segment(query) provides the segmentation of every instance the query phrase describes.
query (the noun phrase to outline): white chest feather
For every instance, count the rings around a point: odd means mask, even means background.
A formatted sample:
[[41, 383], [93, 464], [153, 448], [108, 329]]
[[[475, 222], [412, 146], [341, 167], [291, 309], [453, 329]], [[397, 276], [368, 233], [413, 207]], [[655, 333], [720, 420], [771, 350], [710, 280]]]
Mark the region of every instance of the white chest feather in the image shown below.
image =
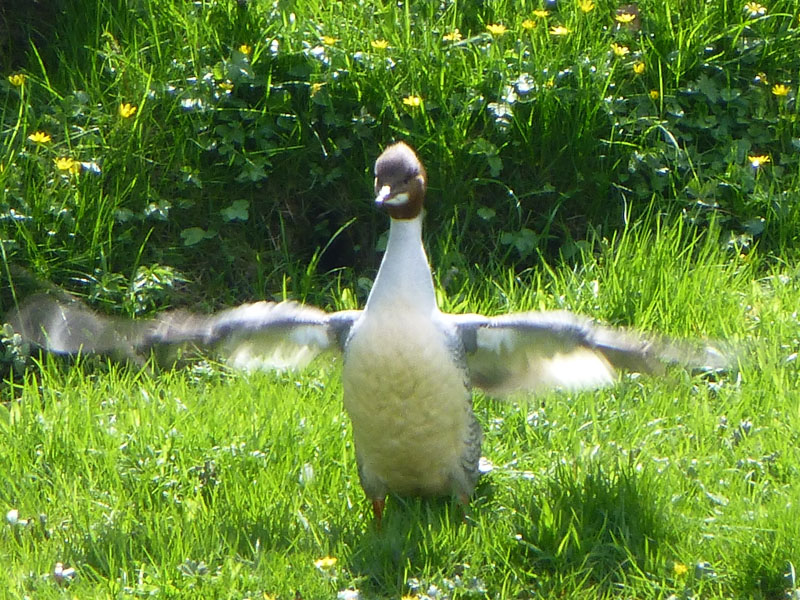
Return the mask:
[[380, 482], [390, 491], [405, 494], [445, 494], [453, 491], [453, 481], [463, 476], [461, 462], [469, 436], [471, 410], [464, 370], [458, 364], [444, 336], [431, 317], [400, 312], [364, 319], [354, 330], [348, 345], [343, 372], [344, 404], [352, 420], [356, 449], [364, 476]]

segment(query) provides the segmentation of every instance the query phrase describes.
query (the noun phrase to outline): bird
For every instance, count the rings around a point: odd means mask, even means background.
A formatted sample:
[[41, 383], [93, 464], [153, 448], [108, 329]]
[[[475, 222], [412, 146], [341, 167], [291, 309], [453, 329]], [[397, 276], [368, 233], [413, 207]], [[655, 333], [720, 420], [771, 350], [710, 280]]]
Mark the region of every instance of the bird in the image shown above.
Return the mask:
[[342, 360], [343, 406], [350, 418], [359, 479], [379, 527], [383, 516], [387, 496], [453, 496], [466, 506], [478, 482], [483, 431], [472, 410], [473, 389], [483, 390], [488, 396], [502, 398], [520, 392], [529, 394], [557, 388], [571, 390], [612, 385], [620, 370], [661, 375], [669, 362], [691, 369], [722, 369], [729, 365], [731, 357], [718, 347], [597, 324], [589, 318], [565, 311], [520, 312], [494, 316], [443, 313], [438, 306], [431, 270], [422, 240], [423, 209], [427, 190], [427, 173], [415, 150], [402, 140], [388, 146], [375, 161], [374, 204], [390, 216], [388, 243], [364, 309], [329, 312], [293, 301], [248, 303], [205, 316], [175, 309], [150, 319], [126, 319], [101, 316], [81, 303], [47, 295], [33, 296], [11, 319], [12, 326], [28, 341], [56, 354], [97, 353], [140, 362], [153, 351], [172, 356], [174, 349], [189, 345], [214, 351], [236, 369], [302, 369], [322, 354], [337, 354]]

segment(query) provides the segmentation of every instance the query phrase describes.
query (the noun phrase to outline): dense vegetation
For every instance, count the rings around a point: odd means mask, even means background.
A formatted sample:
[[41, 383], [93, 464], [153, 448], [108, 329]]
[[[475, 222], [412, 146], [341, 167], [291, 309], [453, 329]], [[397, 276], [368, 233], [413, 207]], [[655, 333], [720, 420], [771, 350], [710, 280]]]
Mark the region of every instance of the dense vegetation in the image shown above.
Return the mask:
[[678, 335], [728, 340], [738, 350], [739, 369], [710, 379], [674, 372], [665, 381], [629, 378], [610, 391], [547, 396], [505, 406], [477, 399], [493, 469], [484, 479], [464, 524], [457, 505], [391, 498], [384, 531], [374, 531], [358, 484], [335, 364], [301, 375], [239, 375], [211, 362], [159, 375], [84, 358], [68, 366], [51, 357], [29, 360], [8, 326], [0, 338], [0, 512], [0, 587], [13, 597], [322, 598], [356, 589], [365, 597], [797, 597], [800, 529], [800, 402], [797, 391], [800, 205], [800, 2], [658, 1], [629, 5], [601, 0], [445, 2], [382, 2], [159, 0], [9, 0], [0, 7], [0, 252], [2, 259], [0, 318], [36, 287], [64, 289], [102, 311], [139, 317], [174, 305], [204, 310], [255, 298], [294, 298], [337, 309], [362, 305], [379, 261], [387, 219], [372, 208], [372, 163], [383, 147], [399, 138], [414, 145], [428, 168], [430, 184], [426, 239], [443, 307], [456, 312], [567, 308], [610, 322]]

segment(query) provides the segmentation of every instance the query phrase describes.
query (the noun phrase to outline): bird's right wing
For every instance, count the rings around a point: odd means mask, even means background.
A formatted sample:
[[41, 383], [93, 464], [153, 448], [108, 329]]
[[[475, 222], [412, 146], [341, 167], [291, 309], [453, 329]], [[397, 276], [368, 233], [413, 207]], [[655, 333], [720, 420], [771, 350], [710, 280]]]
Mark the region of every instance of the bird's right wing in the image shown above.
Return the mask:
[[344, 311], [328, 313], [317, 308], [292, 302], [259, 302], [246, 304], [209, 315], [200, 315], [181, 310], [166, 312], [152, 319], [138, 320], [104, 316], [92, 311], [77, 301], [62, 301], [47, 295], [37, 295], [25, 302], [9, 320], [15, 331], [28, 341], [51, 352], [62, 354], [95, 353], [141, 363], [153, 350], [162, 362], [173, 362], [181, 348], [197, 348], [203, 351], [213, 351], [234, 367], [246, 369], [274, 369], [303, 368], [318, 355], [327, 351], [341, 351], [347, 334], [361, 311]]
[[207, 317], [177, 313], [174, 317], [158, 319], [158, 326], [150, 333], [150, 339], [164, 340], [170, 343], [189, 341], [204, 347], [214, 347], [230, 366], [247, 370], [280, 370], [306, 367], [317, 355], [327, 351], [341, 352], [350, 329], [361, 312], [356, 310], [328, 313], [315, 307], [291, 302], [259, 302], [238, 306]]

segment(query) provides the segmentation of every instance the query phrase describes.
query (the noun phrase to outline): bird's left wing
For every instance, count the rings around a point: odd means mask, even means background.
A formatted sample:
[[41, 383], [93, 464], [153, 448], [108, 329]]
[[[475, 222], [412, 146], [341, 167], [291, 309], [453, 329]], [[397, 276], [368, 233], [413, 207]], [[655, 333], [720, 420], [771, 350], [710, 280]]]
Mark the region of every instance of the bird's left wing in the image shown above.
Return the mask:
[[140, 362], [153, 350], [161, 363], [174, 361], [179, 348], [194, 347], [209, 351], [214, 351], [234, 367], [249, 369], [272, 369], [303, 368], [316, 356], [326, 351], [341, 351], [349, 329], [361, 311], [344, 311], [328, 313], [317, 308], [292, 302], [259, 302], [246, 304], [209, 315], [202, 315], [180, 310], [166, 312], [152, 319], [135, 320], [101, 315], [89, 309], [79, 302], [56, 299], [47, 295], [37, 295], [25, 302], [9, 320], [14, 330], [30, 342], [51, 352], [62, 354], [94, 353]]
[[588, 319], [564, 311], [515, 313], [493, 317], [472, 314], [458, 315], [443, 315], [456, 330], [465, 349], [467, 364], [472, 384], [495, 396], [504, 396], [519, 390], [535, 392], [553, 388], [574, 389], [599, 387], [613, 383], [617, 370], [662, 374], [666, 363], [677, 363], [692, 368], [720, 369], [728, 366], [729, 360], [724, 353], [711, 346], [656, 337], [648, 337], [631, 330], [596, 325]]

